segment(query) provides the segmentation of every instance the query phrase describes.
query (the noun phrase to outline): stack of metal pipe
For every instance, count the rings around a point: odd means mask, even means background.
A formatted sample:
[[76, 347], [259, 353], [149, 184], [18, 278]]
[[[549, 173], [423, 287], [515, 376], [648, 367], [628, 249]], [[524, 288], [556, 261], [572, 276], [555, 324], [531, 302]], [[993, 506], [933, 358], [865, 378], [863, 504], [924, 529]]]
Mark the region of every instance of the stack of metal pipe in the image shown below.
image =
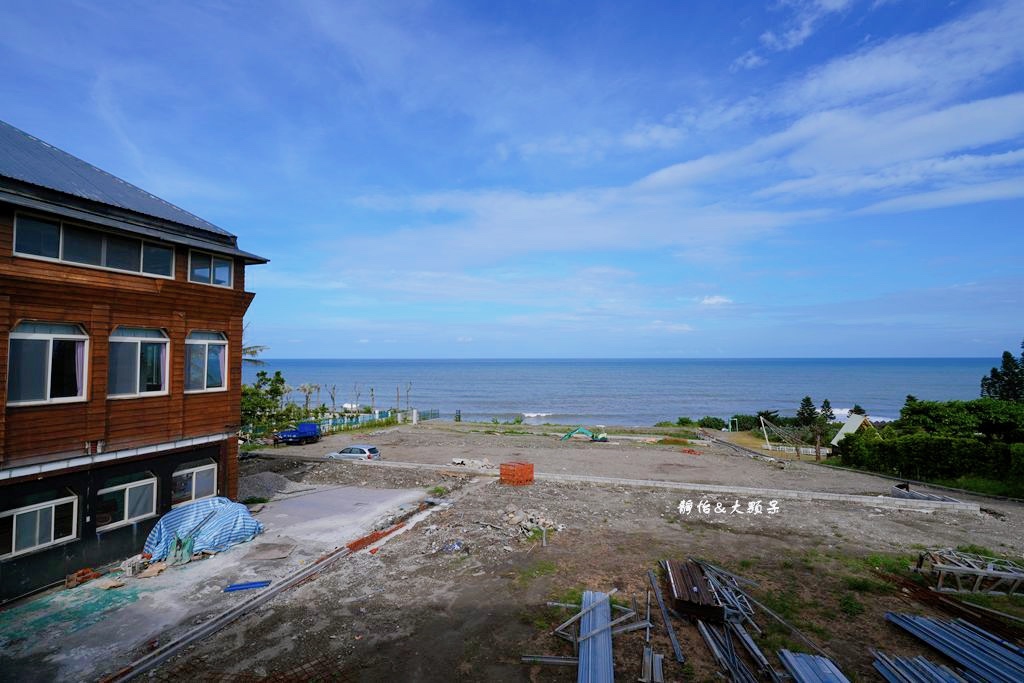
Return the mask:
[[1019, 683], [1024, 680], [1024, 649], [961, 619], [946, 621], [934, 618], [888, 612], [885, 619], [910, 633], [959, 664], [963, 669], [961, 674], [964, 679], [970, 681], [984, 681], [994, 683]]

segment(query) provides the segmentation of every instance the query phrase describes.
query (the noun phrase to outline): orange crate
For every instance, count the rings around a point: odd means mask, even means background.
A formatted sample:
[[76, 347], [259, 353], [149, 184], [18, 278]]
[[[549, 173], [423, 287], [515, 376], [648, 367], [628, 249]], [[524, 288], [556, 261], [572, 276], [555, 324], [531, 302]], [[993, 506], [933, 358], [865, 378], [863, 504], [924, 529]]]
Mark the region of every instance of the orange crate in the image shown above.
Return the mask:
[[509, 462], [500, 465], [500, 481], [505, 484], [512, 485], [527, 485], [533, 482], [534, 476], [534, 467], [532, 463], [520, 462]]

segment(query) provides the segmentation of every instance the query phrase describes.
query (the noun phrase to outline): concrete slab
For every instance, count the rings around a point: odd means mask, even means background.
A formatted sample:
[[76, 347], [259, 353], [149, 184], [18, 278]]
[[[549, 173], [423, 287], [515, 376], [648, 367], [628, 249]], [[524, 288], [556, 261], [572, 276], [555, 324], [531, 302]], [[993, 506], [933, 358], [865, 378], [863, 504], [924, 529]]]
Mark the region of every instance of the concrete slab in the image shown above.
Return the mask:
[[[94, 680], [117, 670], [131, 661], [133, 651], [155, 640], [164, 642], [247, 598], [246, 593], [223, 593], [223, 588], [233, 583], [264, 580], [276, 581], [326, 552], [367, 534], [378, 521], [413, 507], [427, 495], [423, 490], [366, 489], [353, 487], [332, 487], [295, 495], [280, 501], [272, 501], [258, 516], [266, 531], [251, 542], [234, 547], [211, 558], [172, 568], [151, 579], [126, 578], [126, 586], [106, 591], [93, 581], [71, 590], [54, 590], [0, 610], [0, 670], [7, 681]], [[281, 559], [281, 545], [295, 545], [294, 550]]]

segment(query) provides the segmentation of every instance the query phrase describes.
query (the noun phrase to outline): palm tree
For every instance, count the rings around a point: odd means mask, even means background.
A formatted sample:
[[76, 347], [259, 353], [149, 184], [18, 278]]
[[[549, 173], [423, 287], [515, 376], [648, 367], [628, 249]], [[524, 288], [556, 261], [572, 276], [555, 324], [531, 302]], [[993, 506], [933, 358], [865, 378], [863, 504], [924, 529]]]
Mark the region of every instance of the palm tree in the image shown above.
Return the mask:
[[316, 384], [305, 383], [300, 385], [297, 389], [305, 395], [304, 411], [308, 414], [310, 410], [310, 402], [313, 394], [320, 391], [320, 385]]
[[244, 339], [246, 330], [248, 329], [249, 323], [246, 323], [243, 329], [242, 358], [243, 364], [247, 364], [255, 366], [261, 366], [267, 364], [262, 360], [258, 356], [269, 348], [269, 346], [261, 345], [246, 345]]

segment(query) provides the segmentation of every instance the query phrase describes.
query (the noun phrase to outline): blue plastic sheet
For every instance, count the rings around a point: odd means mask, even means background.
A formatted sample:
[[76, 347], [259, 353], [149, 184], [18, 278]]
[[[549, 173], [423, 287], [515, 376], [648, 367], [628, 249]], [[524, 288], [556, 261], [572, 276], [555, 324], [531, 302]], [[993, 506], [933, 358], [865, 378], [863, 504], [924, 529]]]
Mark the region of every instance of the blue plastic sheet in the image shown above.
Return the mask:
[[211, 551], [220, 552], [236, 544], [249, 541], [263, 531], [263, 525], [252, 517], [246, 506], [222, 497], [216, 497], [199, 500], [174, 509], [162, 517], [150, 532], [143, 550], [151, 554], [153, 560], [162, 560], [169, 555], [176, 535], [182, 539], [194, 533], [193, 552]]

